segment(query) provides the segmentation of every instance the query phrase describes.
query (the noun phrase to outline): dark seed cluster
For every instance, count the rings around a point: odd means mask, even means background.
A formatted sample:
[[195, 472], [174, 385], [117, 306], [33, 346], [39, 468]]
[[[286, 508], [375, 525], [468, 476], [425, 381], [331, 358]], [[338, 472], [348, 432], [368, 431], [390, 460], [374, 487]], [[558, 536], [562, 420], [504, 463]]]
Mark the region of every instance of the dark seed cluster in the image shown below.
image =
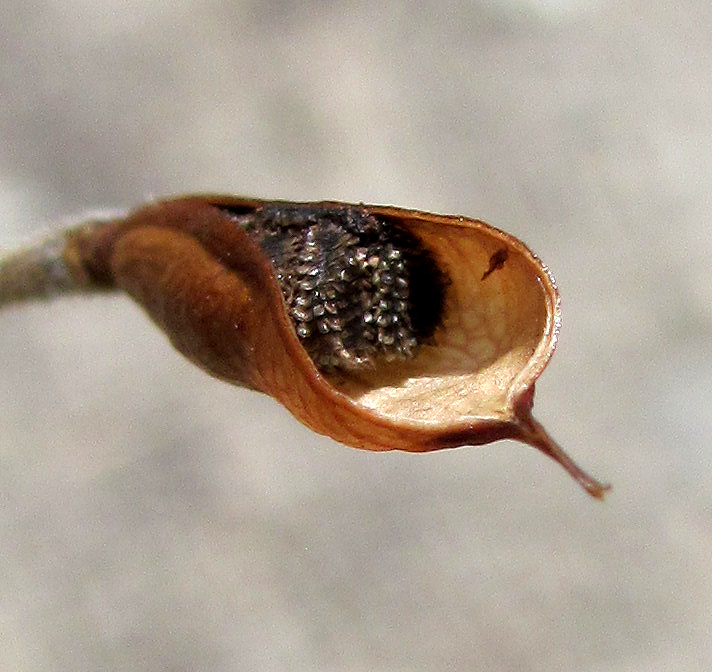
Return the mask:
[[388, 361], [412, 357], [419, 344], [432, 335], [441, 317], [445, 282], [432, 257], [413, 236], [406, 231], [355, 208], [329, 209], [300, 206], [273, 205], [264, 207], [244, 219], [244, 224], [274, 264], [287, 306], [299, 337], [318, 367], [323, 370], [352, 369], [373, 364], [374, 358], [381, 357]]

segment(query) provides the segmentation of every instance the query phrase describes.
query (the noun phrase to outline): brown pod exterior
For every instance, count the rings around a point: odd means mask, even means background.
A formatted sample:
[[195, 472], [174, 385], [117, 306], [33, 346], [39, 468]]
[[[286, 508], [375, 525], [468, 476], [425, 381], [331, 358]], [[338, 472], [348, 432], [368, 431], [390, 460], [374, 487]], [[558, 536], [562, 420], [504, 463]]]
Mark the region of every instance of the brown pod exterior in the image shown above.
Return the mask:
[[381, 206], [356, 206], [331, 202], [287, 205], [314, 209], [357, 208], [408, 230], [429, 250], [448, 278], [443, 322], [412, 359], [387, 363], [354, 373], [321, 373], [297, 338], [270, 260], [226, 211], [248, 214], [266, 202], [222, 196], [195, 196], [153, 203], [76, 241], [85, 268], [98, 283], [117, 285], [142, 305], [179, 351], [215, 377], [269, 394], [283, 404], [304, 424], [345, 444], [364, 449], [422, 452], [511, 438], [535, 446], [560, 463], [591, 495], [601, 498], [607, 488], [581, 470], [531, 416], [534, 386], [556, 347], [560, 322], [558, 291], [549, 270], [516, 238], [477, 220]]

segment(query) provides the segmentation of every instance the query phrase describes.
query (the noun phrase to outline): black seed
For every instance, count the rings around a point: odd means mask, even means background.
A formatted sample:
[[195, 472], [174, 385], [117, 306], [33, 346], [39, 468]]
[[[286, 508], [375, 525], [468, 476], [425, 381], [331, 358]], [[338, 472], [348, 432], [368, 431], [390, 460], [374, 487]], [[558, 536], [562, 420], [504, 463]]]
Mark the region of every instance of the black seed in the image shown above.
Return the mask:
[[299, 307], [295, 307], [292, 311], [292, 313], [298, 320], [303, 321], [307, 321], [311, 320], [313, 316], [312, 311], [307, 310]]

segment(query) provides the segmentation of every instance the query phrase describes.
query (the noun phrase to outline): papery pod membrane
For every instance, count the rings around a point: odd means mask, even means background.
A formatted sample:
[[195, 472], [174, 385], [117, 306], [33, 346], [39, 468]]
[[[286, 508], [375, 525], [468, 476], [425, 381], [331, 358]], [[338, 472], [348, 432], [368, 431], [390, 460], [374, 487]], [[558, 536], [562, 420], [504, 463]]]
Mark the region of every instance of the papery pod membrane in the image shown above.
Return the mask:
[[270, 261], [227, 213], [247, 214], [265, 205], [264, 201], [207, 195], [154, 203], [87, 237], [78, 236], [68, 254], [78, 254], [96, 280], [120, 286], [142, 304], [179, 350], [214, 376], [267, 393], [288, 408], [304, 424], [343, 443], [363, 449], [422, 452], [511, 438], [533, 445], [560, 463], [591, 495], [601, 498], [607, 488], [581, 470], [531, 416], [534, 386], [556, 347], [560, 323], [558, 291], [551, 273], [525, 245], [512, 236], [477, 220], [388, 207], [327, 202], [285, 205], [314, 209], [357, 208], [407, 230], [420, 240], [449, 278], [442, 324], [411, 360], [378, 363], [372, 369], [324, 374], [318, 370], [297, 337]]

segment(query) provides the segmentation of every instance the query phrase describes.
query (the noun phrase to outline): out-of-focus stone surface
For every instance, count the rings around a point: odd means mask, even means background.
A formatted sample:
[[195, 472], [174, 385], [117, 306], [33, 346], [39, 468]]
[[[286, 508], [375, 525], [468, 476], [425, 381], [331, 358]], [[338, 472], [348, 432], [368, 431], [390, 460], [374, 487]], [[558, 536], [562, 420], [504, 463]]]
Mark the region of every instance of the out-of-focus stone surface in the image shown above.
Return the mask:
[[312, 434], [268, 398], [220, 384], [187, 365], [133, 305], [123, 298], [72, 299], [5, 310], [0, 318], [0, 669], [25, 671], [136, 670], [559, 670], [596, 671], [703, 670], [712, 667], [712, 275], [712, 67], [712, 4], [688, 0], [622, 3], [598, 1], [366, 2], [29, 2], [5, 0], [0, 9], [0, 247], [9, 248], [63, 217], [97, 206], [130, 206], [154, 195], [207, 190], [303, 200], [325, 198], [384, 203], [478, 216], [521, 237], [554, 269], [563, 295], [563, 329], [559, 351], [538, 386], [537, 414], [576, 458], [615, 487], [605, 504], [590, 501], [558, 467], [526, 447], [507, 442], [422, 456], [361, 453]]

